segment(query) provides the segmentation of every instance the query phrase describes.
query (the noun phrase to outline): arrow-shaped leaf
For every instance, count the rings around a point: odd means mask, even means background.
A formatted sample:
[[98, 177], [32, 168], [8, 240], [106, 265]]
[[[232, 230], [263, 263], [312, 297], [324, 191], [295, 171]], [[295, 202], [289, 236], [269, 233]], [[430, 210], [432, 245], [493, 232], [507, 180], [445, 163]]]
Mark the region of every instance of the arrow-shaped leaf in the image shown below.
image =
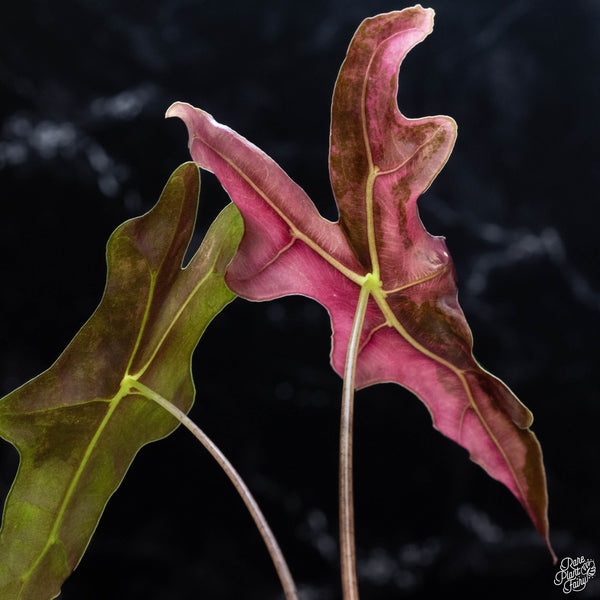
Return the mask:
[[326, 307], [332, 320], [332, 366], [342, 375], [354, 317], [362, 289], [368, 292], [356, 367], [357, 388], [389, 380], [411, 389], [427, 406], [437, 429], [467, 449], [472, 459], [511, 490], [526, 510], [548, 547], [547, 492], [540, 445], [530, 429], [532, 415], [503, 383], [481, 368], [472, 355], [472, 336], [457, 300], [454, 268], [443, 238], [430, 236], [419, 219], [416, 202], [449, 158], [456, 136], [455, 121], [445, 116], [408, 119], [399, 112], [396, 99], [398, 67], [409, 50], [432, 31], [433, 11], [416, 7], [364, 20], [353, 38], [335, 86], [332, 110], [330, 174], [341, 217], [336, 224], [322, 218], [306, 194], [262, 151], [203, 111], [183, 103], [175, 103], [166, 114], [182, 118], [188, 127], [191, 156], [200, 166], [215, 173], [244, 217], [245, 231], [239, 250], [227, 271], [227, 284], [238, 294], [254, 301], [298, 293], [315, 299]]
[[100, 305], [53, 366], [0, 401], [0, 434], [16, 446], [20, 454], [20, 467], [5, 505], [0, 540], [0, 597], [4, 600], [43, 600], [57, 596], [63, 582], [80, 560], [108, 500], [119, 484], [141, 446], [170, 434], [179, 423], [162, 408], [139, 393], [143, 386], [167, 399], [186, 413], [193, 403], [195, 391], [190, 368], [191, 355], [204, 330], [215, 315], [234, 298], [223, 282], [225, 269], [235, 251], [243, 230], [242, 220], [233, 204], [226, 208], [211, 227], [203, 243], [185, 269], [180, 268], [192, 234], [198, 204], [199, 176], [195, 163], [185, 163], [172, 174], [156, 206], [146, 214], [123, 224], [114, 231], [107, 245], [108, 280]]

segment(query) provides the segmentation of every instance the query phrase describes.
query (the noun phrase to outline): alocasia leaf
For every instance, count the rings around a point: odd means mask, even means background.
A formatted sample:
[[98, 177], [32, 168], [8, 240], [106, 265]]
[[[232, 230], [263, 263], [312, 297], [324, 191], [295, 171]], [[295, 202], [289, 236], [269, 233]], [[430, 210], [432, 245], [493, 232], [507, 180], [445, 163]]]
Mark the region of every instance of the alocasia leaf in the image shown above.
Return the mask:
[[157, 404], [143, 396], [139, 389], [153, 390], [185, 412], [191, 408], [195, 393], [190, 364], [192, 352], [208, 323], [234, 296], [223, 283], [225, 268], [236, 250], [243, 230], [242, 219], [233, 204], [226, 208], [213, 224], [199, 250], [183, 270], [182, 261], [193, 231], [198, 202], [199, 176], [197, 165], [190, 162], [179, 167], [171, 176], [156, 206], [144, 215], [126, 222], [116, 229], [107, 244], [107, 282], [101, 303], [53, 366], [0, 401], [0, 435], [15, 445], [20, 453], [20, 467], [5, 505], [0, 540], [0, 597], [4, 600], [43, 600], [56, 597], [65, 578], [72, 572], [83, 554], [107, 502], [120, 483], [139, 448], [146, 444], [170, 434], [179, 422]]
[[166, 115], [181, 117], [187, 125], [192, 158], [202, 167], [215, 173], [244, 217], [245, 232], [238, 252], [228, 269], [226, 282], [239, 296], [254, 300], [265, 300], [296, 293], [313, 298], [326, 307], [332, 320], [332, 366], [341, 375], [361, 289], [369, 292], [361, 335], [355, 377], [357, 388], [385, 381], [396, 382], [413, 391], [427, 406], [437, 429], [468, 450], [472, 459], [509, 488], [519, 500], [548, 545], [547, 494], [541, 448], [530, 428], [532, 415], [502, 382], [481, 368], [472, 355], [472, 336], [458, 302], [454, 268], [443, 238], [429, 235], [419, 219], [416, 202], [449, 158], [456, 136], [456, 122], [445, 116], [408, 119], [397, 109], [398, 68], [409, 50], [432, 31], [433, 11], [419, 6], [366, 19], [355, 34], [338, 77], [333, 98], [330, 149], [330, 177], [340, 213], [340, 222], [333, 223], [321, 217], [308, 197], [273, 160], [237, 133], [215, 121], [210, 115], [183, 102], [172, 105]]

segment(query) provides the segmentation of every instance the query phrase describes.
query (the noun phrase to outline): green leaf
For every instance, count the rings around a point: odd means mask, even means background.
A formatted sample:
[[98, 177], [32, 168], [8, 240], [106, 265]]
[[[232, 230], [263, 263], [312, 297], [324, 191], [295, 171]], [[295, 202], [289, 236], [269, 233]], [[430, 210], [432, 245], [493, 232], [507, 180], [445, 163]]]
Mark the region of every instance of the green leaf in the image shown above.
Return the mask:
[[108, 280], [99, 306], [53, 366], [0, 401], [0, 434], [19, 449], [20, 467], [5, 505], [0, 538], [0, 599], [5, 600], [45, 600], [58, 596], [62, 584], [80, 561], [106, 504], [119, 485], [138, 450], [144, 445], [168, 435], [179, 425], [177, 420], [135, 388], [137, 382], [166, 398], [185, 413], [191, 408], [195, 393], [191, 372], [191, 356], [205, 328], [216, 314], [236, 296], [224, 285], [224, 272], [237, 247], [243, 231], [242, 219], [233, 204], [225, 208], [210, 228], [203, 243], [188, 265], [182, 269], [183, 258], [193, 231], [198, 202], [199, 174], [194, 163], [185, 163], [172, 174], [155, 208], [141, 217], [125, 222], [111, 235], [107, 247]]

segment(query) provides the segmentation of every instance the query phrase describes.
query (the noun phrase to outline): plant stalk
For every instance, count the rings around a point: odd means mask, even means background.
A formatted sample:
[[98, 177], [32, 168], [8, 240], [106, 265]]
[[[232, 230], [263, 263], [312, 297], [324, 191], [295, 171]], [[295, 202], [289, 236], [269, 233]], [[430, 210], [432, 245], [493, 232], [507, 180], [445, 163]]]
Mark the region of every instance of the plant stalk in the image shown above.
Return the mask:
[[343, 383], [340, 433], [339, 500], [341, 572], [343, 600], [359, 600], [359, 595], [356, 568], [355, 532], [354, 511], [353, 482], [353, 431], [355, 382], [356, 366], [360, 343], [360, 339], [370, 292], [369, 286], [364, 285], [361, 289], [348, 345], [345, 364]]
[[266, 545], [282, 585], [286, 600], [299, 600], [297, 590], [286, 561], [275, 537], [256, 501], [240, 475], [221, 451], [207, 435], [184, 413], [173, 404], [151, 389], [140, 382], [132, 378], [129, 382], [131, 386], [156, 403], [171, 414], [191, 432], [203, 445], [222, 468], [240, 495], [251, 515]]

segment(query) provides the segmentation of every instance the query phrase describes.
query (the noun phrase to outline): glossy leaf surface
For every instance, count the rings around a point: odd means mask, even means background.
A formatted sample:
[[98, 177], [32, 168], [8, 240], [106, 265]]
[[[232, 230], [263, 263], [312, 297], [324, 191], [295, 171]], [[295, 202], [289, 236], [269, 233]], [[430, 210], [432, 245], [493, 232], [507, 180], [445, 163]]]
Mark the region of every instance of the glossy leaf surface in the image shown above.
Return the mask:
[[209, 321], [234, 297], [223, 282], [226, 266], [233, 255], [243, 231], [242, 219], [233, 204], [226, 208], [211, 227], [203, 243], [185, 269], [180, 268], [192, 234], [198, 204], [199, 174], [195, 163], [185, 163], [173, 173], [154, 209], [140, 217], [126, 222], [116, 229], [107, 244], [107, 281], [101, 304], [50, 369], [0, 400], [0, 434], [17, 447], [20, 455], [20, 467], [5, 505], [0, 540], [0, 597], [4, 600], [41, 600], [56, 597], [63, 582], [80, 560], [108, 500], [118, 486], [141, 446], [170, 434], [179, 422], [134, 388], [137, 381], [166, 398], [186, 413], [192, 407], [195, 391], [190, 369], [191, 354]]
[[449, 158], [456, 136], [456, 124], [447, 116], [406, 119], [397, 108], [398, 69], [407, 52], [432, 31], [433, 11], [418, 6], [364, 20], [353, 38], [334, 89], [330, 143], [330, 177], [340, 213], [340, 222], [333, 223], [321, 217], [308, 197], [277, 164], [255, 146], [202, 111], [182, 102], [172, 105], [166, 115], [181, 117], [187, 125], [192, 158], [202, 167], [215, 173], [244, 217], [245, 231], [239, 250], [227, 271], [227, 284], [240, 296], [254, 300], [265, 300], [296, 293], [313, 298], [328, 308], [332, 324], [332, 366], [342, 376], [351, 327], [361, 289], [368, 286], [369, 294], [356, 369], [357, 388], [390, 380], [411, 389], [427, 406], [437, 429], [467, 449], [472, 459], [509, 488], [523, 506], [548, 545], [547, 496], [541, 448], [530, 428], [533, 416], [504, 384], [480, 367], [472, 355], [472, 335], [458, 302], [454, 268], [443, 238], [431, 236], [421, 224], [416, 202]]

